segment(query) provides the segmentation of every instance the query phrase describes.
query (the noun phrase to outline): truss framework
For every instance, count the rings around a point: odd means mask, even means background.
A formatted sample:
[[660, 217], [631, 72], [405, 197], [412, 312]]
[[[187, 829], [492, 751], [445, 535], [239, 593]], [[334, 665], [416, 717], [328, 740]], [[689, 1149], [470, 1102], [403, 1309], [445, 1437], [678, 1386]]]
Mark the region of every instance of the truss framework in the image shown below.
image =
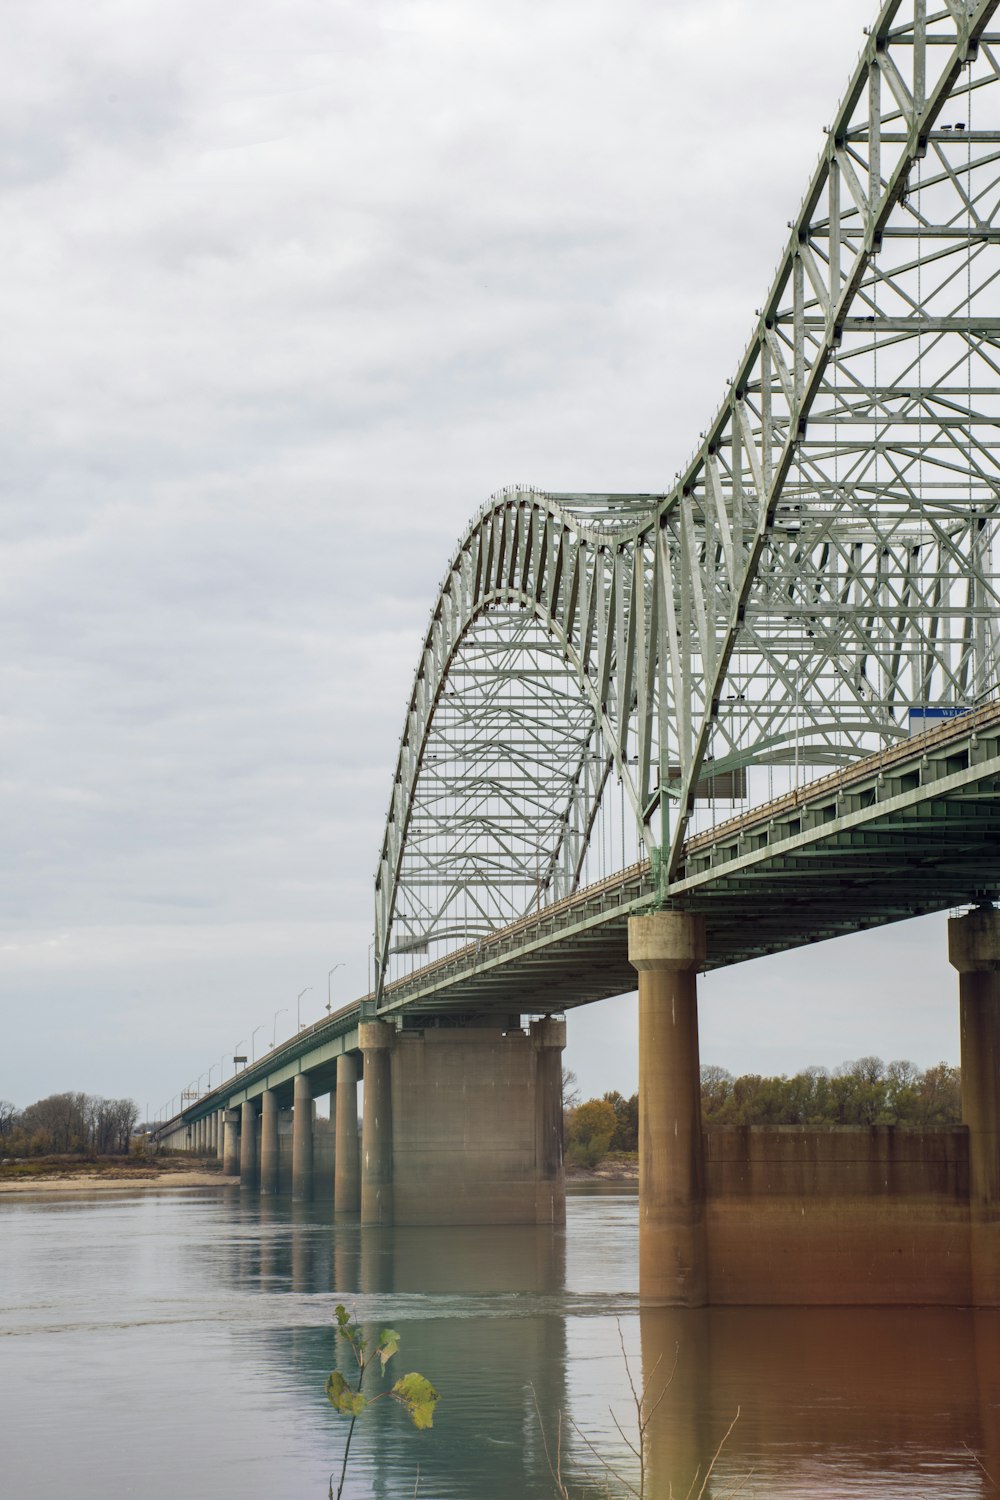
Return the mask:
[[929, 711], [961, 711], [993, 691], [998, 680], [1000, 442], [1000, 38], [987, 30], [999, 0], [891, 0], [881, 9], [810, 184], [752, 338], [724, 400], [672, 491], [658, 495], [579, 495], [508, 489], [488, 502], [457, 549], [435, 604], [410, 699], [376, 881], [376, 950], [380, 990], [393, 961], [466, 943], [577, 887], [600, 819], [619, 795], [623, 862], [645, 850], [664, 894], [707, 782], [754, 767], [792, 764], [803, 778], [904, 737]]

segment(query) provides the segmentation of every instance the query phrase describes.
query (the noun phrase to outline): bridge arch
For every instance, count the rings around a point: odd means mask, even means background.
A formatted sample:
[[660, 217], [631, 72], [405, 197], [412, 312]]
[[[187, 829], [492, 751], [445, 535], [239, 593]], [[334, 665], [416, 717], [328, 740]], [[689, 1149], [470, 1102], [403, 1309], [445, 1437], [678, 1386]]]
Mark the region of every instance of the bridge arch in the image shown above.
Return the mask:
[[605, 631], [608, 608], [624, 616], [632, 610], [632, 588], [649, 586], [644, 569], [625, 566], [655, 516], [660, 496], [561, 497], [519, 487], [499, 494], [483, 509], [453, 557], [429, 623], [414, 681], [398, 759], [376, 887], [380, 973], [394, 954], [425, 953], [434, 945], [473, 941], [550, 897], [568, 894], [579, 882], [598, 808], [612, 776], [619, 784], [633, 848], [643, 818], [634, 756], [630, 758], [616, 699], [621, 689]]
[[[717, 411], [670, 492], [635, 496], [505, 491], [480, 512], [453, 558], [435, 606], [411, 692], [376, 881], [376, 942], [380, 987], [391, 953], [465, 941], [578, 878], [607, 786], [619, 781], [635, 844], [651, 855], [660, 895], [666, 894], [706, 786], [742, 796], [760, 771], [805, 778], [903, 737], [930, 714], [963, 712], [996, 691], [1000, 661], [998, 559], [1000, 493], [1000, 318], [995, 315], [1000, 246], [1000, 39], [988, 31], [999, 0], [886, 0], [836, 114], [747, 347]], [[448, 741], [447, 775], [437, 775], [450, 698], [474, 657], [481, 677], [459, 701], [499, 704], [503, 679], [524, 689], [521, 717], [508, 705], [507, 726], [548, 726], [548, 780], [497, 733], [491, 762], [472, 726], [466, 742]], [[464, 926], [457, 916], [462, 883], [490, 897]], [[507, 657], [506, 680], [489, 669], [487, 645]], [[497, 884], [502, 863], [512, 884], [505, 899]], [[513, 777], [504, 790], [501, 758]]]

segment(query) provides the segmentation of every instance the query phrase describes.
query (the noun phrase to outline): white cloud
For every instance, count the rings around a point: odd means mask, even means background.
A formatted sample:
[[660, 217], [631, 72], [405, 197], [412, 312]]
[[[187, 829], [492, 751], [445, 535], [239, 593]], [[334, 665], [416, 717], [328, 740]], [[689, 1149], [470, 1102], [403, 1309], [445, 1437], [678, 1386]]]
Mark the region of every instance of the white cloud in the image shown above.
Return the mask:
[[[35, 0], [7, 16], [0, 94], [4, 348], [8, 441], [0, 531], [4, 660], [0, 667], [3, 1063], [0, 1092], [21, 1102], [60, 1086], [165, 1098], [216, 1052], [342, 958], [341, 998], [365, 988], [373, 870], [410, 676], [438, 581], [464, 524], [493, 489], [520, 479], [556, 488], [660, 488], [692, 448], [743, 346], [870, 14], [870, 0], [845, 0], [835, 15], [785, 0], [703, 7], [650, 0], [376, 4], [259, 0], [206, 7], [187, 0]], [[802, 1013], [802, 1063], [869, 1050], [864, 1037], [817, 1060], [826, 1033]], [[748, 1063], [766, 1054], [763, 1029], [745, 1037]]]

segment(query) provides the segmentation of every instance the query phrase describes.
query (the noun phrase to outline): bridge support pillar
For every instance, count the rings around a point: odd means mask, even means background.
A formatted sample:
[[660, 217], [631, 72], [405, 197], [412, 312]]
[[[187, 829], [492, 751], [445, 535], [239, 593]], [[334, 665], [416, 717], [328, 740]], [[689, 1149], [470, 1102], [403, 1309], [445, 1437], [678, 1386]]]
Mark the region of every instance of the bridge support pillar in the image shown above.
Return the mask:
[[238, 1175], [240, 1171], [239, 1136], [239, 1112], [234, 1109], [228, 1109], [223, 1112], [223, 1175]]
[[335, 1213], [358, 1214], [360, 1207], [360, 1189], [357, 1088], [358, 1076], [358, 1060], [354, 1054], [343, 1054], [337, 1058], [337, 1075], [333, 1109], [335, 1140], [334, 1203]]
[[294, 1080], [292, 1152], [292, 1197], [303, 1201], [311, 1198], [313, 1189], [314, 1111], [311, 1085], [308, 1075], [299, 1073]]
[[255, 1188], [258, 1184], [257, 1129], [255, 1104], [251, 1101], [244, 1101], [241, 1108], [240, 1157], [240, 1186], [246, 1188]]
[[225, 1150], [225, 1110], [221, 1109], [216, 1113], [215, 1120], [215, 1141], [217, 1158], [220, 1162], [224, 1162]]
[[662, 911], [629, 919], [629, 960], [639, 975], [639, 1109], [640, 1301], [648, 1305], [703, 1306], [708, 1302], [704, 1147], [701, 1123], [697, 993], [697, 974], [705, 959], [705, 920], [696, 914]]
[[565, 1022], [546, 1019], [525, 1032], [515, 1018], [508, 1026], [428, 1024], [422, 1029], [361, 1026], [361, 1044], [364, 1049], [365, 1087], [362, 1184], [362, 1222], [404, 1225], [471, 1225], [562, 1224], [565, 1214], [561, 1129], [561, 1055], [565, 1039]]
[[396, 1035], [395, 1028], [385, 1022], [367, 1022], [359, 1024], [359, 1041], [364, 1061], [364, 1094], [362, 1136], [361, 1224], [393, 1224], [393, 1136], [391, 1062], [392, 1049]]
[[276, 1094], [271, 1089], [263, 1091], [261, 1099], [260, 1193], [270, 1195], [278, 1192], [279, 1180], [279, 1154], [278, 1103]]
[[969, 1131], [970, 1240], [973, 1305], [980, 1307], [1000, 1307], [1000, 911], [986, 906], [949, 921], [949, 959], [960, 975], [961, 1079], [963, 1120]]
[[563, 1165], [562, 1080], [562, 1057], [566, 1041], [566, 1023], [549, 1018], [531, 1023], [530, 1034], [535, 1053], [536, 1192], [536, 1222], [563, 1225], [565, 1221], [565, 1181]]

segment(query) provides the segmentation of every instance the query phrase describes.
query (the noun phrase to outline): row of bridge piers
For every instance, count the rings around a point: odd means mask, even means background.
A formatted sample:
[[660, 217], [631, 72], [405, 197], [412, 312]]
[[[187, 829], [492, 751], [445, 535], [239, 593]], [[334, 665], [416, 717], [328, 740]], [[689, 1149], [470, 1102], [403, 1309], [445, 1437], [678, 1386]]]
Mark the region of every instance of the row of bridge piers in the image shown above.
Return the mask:
[[[704, 918], [679, 911], [656, 911], [629, 920], [629, 960], [638, 973], [640, 1145], [640, 1293], [647, 1305], [891, 1303], [1000, 1307], [1000, 913], [989, 906], [949, 922], [949, 957], [959, 973], [963, 1124], [940, 1129], [752, 1127], [705, 1131], [701, 1121], [697, 978], [707, 956]], [[273, 1088], [188, 1126], [192, 1148], [221, 1157], [224, 1172], [267, 1195], [288, 1187], [288, 1117], [291, 1113], [290, 1189], [299, 1200], [329, 1189], [331, 1132], [333, 1208], [368, 1225], [561, 1224], [565, 1217], [561, 1085], [565, 1024], [549, 1017], [522, 1029], [515, 1015], [505, 1027], [489, 1022], [399, 1028], [383, 1020], [359, 1023], [356, 1048], [338, 1056], [322, 1174], [317, 1171], [314, 1083], [308, 1070], [294, 1077], [290, 1112]], [[363, 1075], [363, 1117], [359, 1134], [358, 1083]]]
[[[505, 1027], [487, 1023], [402, 1029], [383, 1021], [361, 1022], [355, 1048], [337, 1057], [329, 1123], [321, 1136], [327, 1158], [332, 1135], [332, 1196], [336, 1214], [359, 1215], [363, 1225], [563, 1223], [565, 1214], [562, 1144], [562, 1058], [566, 1023], [551, 1018], [533, 1021], [526, 1032], [514, 1016]], [[239, 1176], [241, 1186], [271, 1195], [288, 1186], [294, 1199], [310, 1199], [331, 1186], [328, 1160], [319, 1168], [313, 1078], [307, 1070], [294, 1076], [290, 1110], [281, 1108], [278, 1088], [265, 1088], [257, 1097], [201, 1117], [172, 1142], [220, 1159], [224, 1174]], [[363, 1113], [359, 1127], [359, 1082], [363, 1079]]]

